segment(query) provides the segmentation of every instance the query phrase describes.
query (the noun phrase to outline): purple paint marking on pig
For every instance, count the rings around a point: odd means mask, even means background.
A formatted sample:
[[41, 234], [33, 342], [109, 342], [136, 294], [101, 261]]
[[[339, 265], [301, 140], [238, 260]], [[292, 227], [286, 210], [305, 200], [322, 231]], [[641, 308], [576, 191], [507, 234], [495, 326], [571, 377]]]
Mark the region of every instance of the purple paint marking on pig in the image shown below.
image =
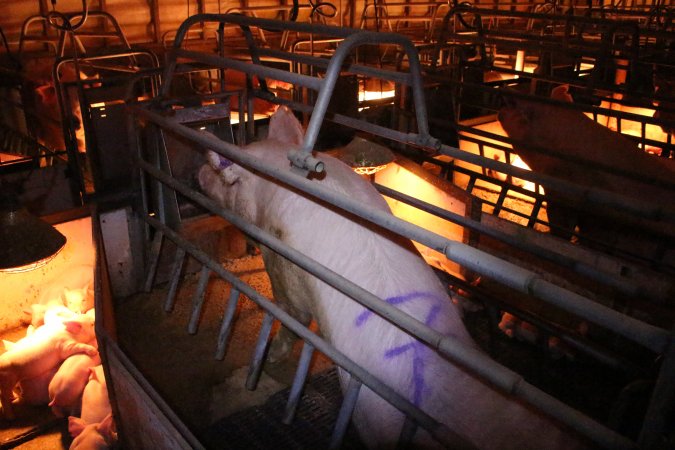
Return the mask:
[[[416, 298], [427, 298], [442, 301], [445, 299], [440, 299], [436, 294], [428, 292], [414, 292], [399, 296], [390, 297], [384, 300], [389, 304], [394, 305], [401, 304]], [[355, 323], [356, 326], [359, 327], [372, 315], [372, 311], [366, 310], [357, 316]]]
[[[315, 319], [323, 337], [339, 351], [403, 396], [412, 395], [415, 402], [425, 396], [420, 408], [477, 448], [492, 450], [571, 450], [585, 447], [584, 442], [546, 417], [497, 390], [426, 346], [413, 340], [410, 335], [383, 319], [374, 317], [353, 299], [311, 275], [262, 244], [260, 250], [270, 279], [274, 300], [306, 325]], [[281, 239], [285, 243], [382, 299], [394, 293], [415, 293], [389, 299], [414, 319], [432, 324], [433, 329], [465, 346], [477, 350], [443, 284], [409, 241], [363, 222], [272, 180], [236, 164], [220, 170], [214, 152], [209, 152], [209, 163], [199, 171], [200, 186], [219, 204]], [[381, 449], [394, 448], [405, 421], [404, 414], [365, 386], [360, 390], [353, 414], [353, 422], [367, 447]], [[270, 120], [269, 139], [248, 145], [243, 152], [278, 170], [289, 170], [288, 150], [300, 148], [304, 139], [302, 128], [290, 110], [281, 107]], [[326, 167], [326, 176], [312, 177], [311, 181], [343, 194], [381, 212], [390, 212], [385, 200], [369, 182], [358, 175], [347, 165], [325, 154], [317, 154]], [[291, 352], [294, 334], [282, 326], [269, 351], [278, 361]], [[419, 428], [409, 446], [417, 448], [444, 448], [427, 432]], [[411, 357], [382, 359], [387, 351], [401, 354], [416, 346], [420, 349]], [[349, 372], [338, 370], [343, 393], [350, 379]], [[370, 321], [367, 326], [354, 326], [359, 317], [361, 322]], [[412, 301], [418, 295], [429, 300]], [[419, 295], [421, 286], [427, 294]]]
[[233, 163], [232, 161], [219, 155], [219, 162], [218, 166], [220, 169], [224, 169], [232, 165]]
[[[423, 394], [426, 390], [426, 384], [424, 378], [424, 361], [425, 345], [417, 340], [413, 340], [412, 342], [386, 350], [384, 354], [385, 359], [392, 359], [406, 352], [412, 348], [413, 352], [412, 362], [413, 368], [413, 375], [412, 379], [413, 387], [413, 392], [412, 401], [417, 407], [421, 403]], [[437, 296], [427, 293], [419, 293], [415, 292], [404, 296], [393, 297], [386, 299], [387, 303], [394, 304], [401, 303], [415, 298], [424, 297], [437, 299]], [[436, 303], [430, 309], [425, 321], [425, 325], [431, 325], [441, 309], [440, 304]], [[366, 311], [357, 318], [357, 326], [363, 325], [368, 316], [364, 314], [372, 311]]]

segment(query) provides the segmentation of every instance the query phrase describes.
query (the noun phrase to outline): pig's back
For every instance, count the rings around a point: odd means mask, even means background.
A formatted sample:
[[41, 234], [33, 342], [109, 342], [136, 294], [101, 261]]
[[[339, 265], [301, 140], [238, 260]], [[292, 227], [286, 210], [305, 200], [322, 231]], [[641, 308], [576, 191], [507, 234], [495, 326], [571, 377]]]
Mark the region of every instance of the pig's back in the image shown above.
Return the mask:
[[[273, 275], [284, 285], [293, 287], [293, 295], [312, 300], [306, 304], [319, 325], [322, 335], [338, 349], [438, 420], [465, 436], [481, 448], [545, 449], [577, 448], [576, 442], [565, 435], [552, 423], [500, 394], [439, 356], [433, 351], [340, 292], [311, 276], [298, 276], [298, 271], [280, 270]], [[342, 276], [441, 333], [458, 339], [467, 345], [475, 346], [442, 284], [409, 242], [326, 205], [318, 205], [305, 196], [292, 194], [271, 183], [262, 183], [257, 189], [258, 200], [264, 200], [266, 215], [262, 225], [290, 245]], [[354, 419], [370, 447], [394, 447], [403, 419], [401, 414], [366, 388], [362, 388]], [[313, 181], [344, 194], [370, 208], [390, 212], [386, 202], [373, 186], [342, 163], [329, 156], [320, 155], [326, 166], [327, 177]], [[265, 160], [279, 167], [289, 167], [285, 149], [265, 154]], [[340, 379], [345, 388], [346, 376]]]

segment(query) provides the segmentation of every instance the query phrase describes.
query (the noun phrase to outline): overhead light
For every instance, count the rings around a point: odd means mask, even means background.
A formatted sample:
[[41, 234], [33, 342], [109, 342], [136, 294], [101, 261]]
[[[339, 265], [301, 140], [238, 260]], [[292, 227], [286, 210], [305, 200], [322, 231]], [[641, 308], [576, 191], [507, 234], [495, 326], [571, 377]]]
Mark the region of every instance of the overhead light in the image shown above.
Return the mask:
[[357, 173], [364, 175], [371, 175], [383, 169], [395, 159], [393, 152], [386, 147], [357, 136], [347, 146], [326, 152], [339, 159], [351, 167]]
[[25, 208], [21, 207], [16, 198], [4, 194], [0, 200], [0, 272], [23, 272], [35, 269], [44, 265], [56, 256], [66, 243], [66, 237], [49, 224], [28, 212]]

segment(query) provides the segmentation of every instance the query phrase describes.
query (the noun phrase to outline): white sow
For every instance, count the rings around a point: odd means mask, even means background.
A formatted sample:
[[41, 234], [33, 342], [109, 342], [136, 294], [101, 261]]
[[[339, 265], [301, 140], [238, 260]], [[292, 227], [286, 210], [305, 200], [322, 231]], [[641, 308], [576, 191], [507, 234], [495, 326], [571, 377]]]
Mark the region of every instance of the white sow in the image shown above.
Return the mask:
[[[481, 449], [570, 449], [583, 447], [580, 440], [565, 432], [554, 422], [493, 389], [333, 288], [300, 270], [286, 260], [263, 247], [261, 251], [271, 280], [275, 300], [304, 323], [316, 318], [323, 336], [339, 350], [385, 382], [422, 409]], [[198, 175], [202, 188], [218, 202], [331, 269], [443, 334], [453, 336], [469, 346], [474, 346], [443, 286], [409, 241], [376, 229], [323, 204], [317, 203], [262, 176], [218, 158], [216, 154], [210, 153], [211, 164], [203, 166]], [[403, 422], [403, 415], [365, 387], [360, 393], [353, 420], [363, 441], [371, 448], [394, 448]], [[245, 148], [246, 153], [280, 169], [289, 169], [287, 151], [302, 144], [303, 129], [289, 110], [281, 107], [271, 119], [268, 140], [254, 143]], [[386, 202], [371, 185], [338, 160], [322, 155], [320, 159], [325, 163], [326, 175], [313, 178], [314, 182], [338, 191], [370, 208], [389, 212]], [[424, 431], [417, 431], [415, 444], [428, 449], [437, 446]], [[288, 343], [276, 342], [271, 352], [274, 359], [288, 347]], [[349, 375], [343, 372], [340, 378], [344, 389]]]

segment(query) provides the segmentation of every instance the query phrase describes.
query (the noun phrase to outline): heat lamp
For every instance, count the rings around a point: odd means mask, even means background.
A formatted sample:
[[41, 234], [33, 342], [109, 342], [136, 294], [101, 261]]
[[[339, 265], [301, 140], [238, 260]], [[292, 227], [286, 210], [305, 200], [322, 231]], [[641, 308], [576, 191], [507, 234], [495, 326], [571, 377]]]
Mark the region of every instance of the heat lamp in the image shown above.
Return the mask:
[[36, 269], [45, 265], [63, 248], [66, 242], [66, 237], [49, 224], [27, 211], [18, 201], [18, 196], [3, 191], [0, 195], [0, 272], [23, 272]]
[[344, 162], [348, 165], [357, 173], [361, 175], [371, 175], [383, 169], [395, 159], [393, 152], [386, 147], [381, 145], [357, 136], [347, 146], [328, 152], [328, 153]]

